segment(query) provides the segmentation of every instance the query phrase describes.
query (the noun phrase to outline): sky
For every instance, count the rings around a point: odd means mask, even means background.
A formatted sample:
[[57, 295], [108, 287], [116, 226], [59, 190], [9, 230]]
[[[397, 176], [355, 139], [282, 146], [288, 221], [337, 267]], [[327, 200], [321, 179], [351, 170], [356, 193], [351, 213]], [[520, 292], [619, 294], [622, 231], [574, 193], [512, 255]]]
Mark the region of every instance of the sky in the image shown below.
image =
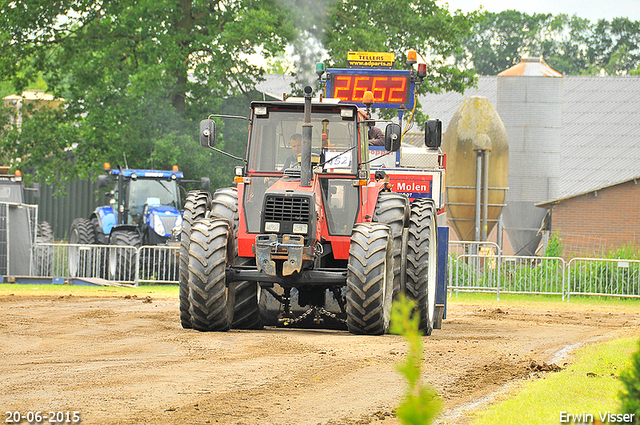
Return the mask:
[[578, 16], [596, 22], [600, 19], [606, 19], [610, 21], [616, 17], [625, 17], [634, 21], [640, 21], [640, 0], [516, 0], [438, 0], [438, 4], [442, 6], [445, 2], [449, 4], [449, 10], [455, 10], [459, 9], [465, 12], [479, 9], [481, 4], [485, 10], [492, 12], [499, 12], [511, 9], [529, 14], [540, 13], [550, 13], [554, 15], [562, 13]]

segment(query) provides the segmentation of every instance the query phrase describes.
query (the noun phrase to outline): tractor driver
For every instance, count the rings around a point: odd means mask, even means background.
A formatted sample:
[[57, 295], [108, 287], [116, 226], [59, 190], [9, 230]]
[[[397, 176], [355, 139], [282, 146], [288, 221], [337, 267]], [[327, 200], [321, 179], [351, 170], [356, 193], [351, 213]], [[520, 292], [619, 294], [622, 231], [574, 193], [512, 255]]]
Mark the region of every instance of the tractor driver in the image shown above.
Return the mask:
[[[370, 146], [384, 146], [384, 133], [380, 128], [376, 127], [374, 122], [367, 122], [368, 132], [368, 140]], [[365, 120], [370, 120], [369, 113], [363, 112], [363, 116]]]
[[302, 135], [299, 133], [294, 133], [290, 139], [291, 148], [294, 153], [286, 159], [282, 168], [283, 171], [288, 168], [293, 168], [299, 166], [298, 157], [301, 153], [302, 141]]

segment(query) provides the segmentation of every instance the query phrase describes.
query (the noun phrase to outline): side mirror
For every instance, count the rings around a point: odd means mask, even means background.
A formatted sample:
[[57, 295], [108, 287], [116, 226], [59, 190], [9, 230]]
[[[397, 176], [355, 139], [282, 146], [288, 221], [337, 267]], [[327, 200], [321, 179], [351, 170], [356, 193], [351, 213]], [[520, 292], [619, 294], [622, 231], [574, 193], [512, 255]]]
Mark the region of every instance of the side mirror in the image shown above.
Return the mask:
[[385, 133], [385, 150], [395, 152], [399, 150], [401, 145], [401, 126], [396, 123], [391, 123], [386, 126]]
[[209, 119], [200, 121], [200, 145], [203, 147], [214, 147], [216, 142], [215, 125], [215, 121]]
[[425, 124], [425, 144], [428, 148], [432, 149], [436, 149], [441, 146], [442, 138], [442, 121], [435, 119], [437, 120], [427, 120]]
[[202, 177], [201, 180], [201, 189], [204, 190], [209, 190], [211, 186], [210, 179], [207, 177]]
[[99, 175], [97, 180], [99, 188], [107, 188], [108, 186], [108, 176], [106, 175]]

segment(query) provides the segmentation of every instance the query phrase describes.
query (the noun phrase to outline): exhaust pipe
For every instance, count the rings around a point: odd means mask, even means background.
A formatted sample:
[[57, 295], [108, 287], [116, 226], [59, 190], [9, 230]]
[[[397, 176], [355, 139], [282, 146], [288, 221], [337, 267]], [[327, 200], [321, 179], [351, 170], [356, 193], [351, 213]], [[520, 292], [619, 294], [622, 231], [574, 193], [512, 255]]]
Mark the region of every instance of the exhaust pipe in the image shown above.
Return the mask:
[[313, 88], [307, 85], [304, 89], [305, 104], [304, 102], [304, 122], [302, 126], [302, 139], [301, 162], [301, 186], [306, 187], [310, 187], [312, 178], [311, 155], [312, 126], [311, 121], [311, 104]]

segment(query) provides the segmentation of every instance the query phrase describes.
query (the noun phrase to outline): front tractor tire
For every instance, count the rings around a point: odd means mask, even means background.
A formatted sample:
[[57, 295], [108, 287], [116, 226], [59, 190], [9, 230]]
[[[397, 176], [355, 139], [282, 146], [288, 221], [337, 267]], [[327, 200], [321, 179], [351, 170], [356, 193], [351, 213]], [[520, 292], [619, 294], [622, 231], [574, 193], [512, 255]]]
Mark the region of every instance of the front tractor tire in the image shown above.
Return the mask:
[[179, 273], [179, 296], [180, 316], [181, 326], [186, 329], [192, 329], [189, 297], [189, 289], [188, 285], [189, 269], [189, 252], [191, 229], [197, 220], [205, 217], [211, 206], [211, 196], [209, 192], [199, 191], [190, 191], [187, 196], [184, 207], [182, 232], [181, 233]]
[[116, 230], [111, 233], [109, 241], [110, 246], [109, 251], [109, 275], [112, 280], [123, 282], [132, 282], [136, 280], [136, 249], [141, 246], [141, 240], [139, 235], [136, 231], [130, 230]]
[[435, 305], [437, 282], [437, 228], [435, 207], [432, 201], [417, 199], [411, 206], [407, 254], [407, 270], [406, 293], [408, 298], [417, 302], [417, 313], [420, 317], [419, 328], [426, 335], [431, 335], [434, 326], [435, 314]]
[[197, 221], [191, 230], [191, 237], [189, 251], [189, 275], [188, 279], [189, 293], [189, 309], [192, 327], [199, 331], [226, 331], [230, 329], [233, 321], [233, 317], [235, 297], [235, 285], [227, 285], [226, 278], [226, 266], [228, 258], [233, 254], [235, 244], [233, 237], [231, 224], [228, 220], [215, 218], [205, 218]]
[[233, 187], [228, 187], [216, 190], [213, 195], [211, 202], [210, 213], [211, 217], [227, 218], [232, 223], [233, 227], [233, 233], [236, 234], [238, 229], [239, 221], [238, 198], [237, 188]]
[[388, 331], [391, 305], [393, 292], [393, 247], [391, 230], [388, 225], [376, 223], [357, 223], [353, 229], [349, 254], [346, 301], [348, 331], [354, 334], [381, 335]]
[[386, 224], [390, 227], [392, 237], [394, 278], [393, 281], [393, 294], [395, 298], [400, 291], [404, 289], [402, 279], [403, 264], [406, 260], [403, 256], [403, 231], [409, 219], [409, 205], [407, 197], [398, 193], [390, 192], [380, 192], [372, 220], [375, 222]]
[[[264, 317], [266, 314], [264, 306], [260, 302], [264, 295], [260, 286], [257, 282], [247, 281], [238, 281], [233, 283], [235, 290], [234, 317], [232, 327], [235, 329], [263, 329], [265, 320]], [[254, 259], [241, 259], [246, 260], [244, 264], [252, 264]]]

